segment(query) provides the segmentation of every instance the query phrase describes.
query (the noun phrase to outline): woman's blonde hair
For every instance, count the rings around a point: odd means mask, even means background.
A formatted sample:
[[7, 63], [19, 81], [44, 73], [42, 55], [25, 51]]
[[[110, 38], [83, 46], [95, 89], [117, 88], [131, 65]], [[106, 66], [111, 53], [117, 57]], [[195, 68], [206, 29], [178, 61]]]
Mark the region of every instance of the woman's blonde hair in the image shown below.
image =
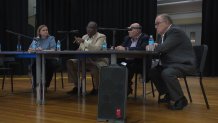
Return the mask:
[[49, 28], [45, 25], [40, 25], [37, 30], [37, 36], [41, 37], [40, 34], [41, 29], [45, 27]]

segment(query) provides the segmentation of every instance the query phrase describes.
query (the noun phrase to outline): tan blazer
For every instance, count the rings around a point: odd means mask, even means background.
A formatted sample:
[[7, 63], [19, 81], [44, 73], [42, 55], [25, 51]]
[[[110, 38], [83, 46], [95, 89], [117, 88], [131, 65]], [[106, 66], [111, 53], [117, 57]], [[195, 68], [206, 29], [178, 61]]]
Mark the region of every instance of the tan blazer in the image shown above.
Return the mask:
[[[101, 47], [103, 43], [106, 39], [106, 36], [105, 35], [98, 32], [94, 35], [94, 36], [90, 38], [87, 34], [82, 37], [82, 39], [86, 40], [83, 42], [85, 43], [81, 43], [78, 50], [87, 51], [93, 51], [97, 50], [95, 51], [101, 50]], [[98, 66], [99, 67], [108, 65], [108, 59], [106, 58], [90, 58], [88, 59], [87, 60], [87, 61], [92, 63]]]

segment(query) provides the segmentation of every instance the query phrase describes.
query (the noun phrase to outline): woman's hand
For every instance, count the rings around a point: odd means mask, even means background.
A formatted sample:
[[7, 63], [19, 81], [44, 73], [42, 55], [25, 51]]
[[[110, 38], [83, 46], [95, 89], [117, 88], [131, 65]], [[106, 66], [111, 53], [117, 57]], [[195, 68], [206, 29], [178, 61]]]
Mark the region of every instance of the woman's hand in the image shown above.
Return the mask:
[[28, 49], [28, 52], [40, 51], [44, 50], [40, 47], [39, 47], [35, 49], [31, 48]]

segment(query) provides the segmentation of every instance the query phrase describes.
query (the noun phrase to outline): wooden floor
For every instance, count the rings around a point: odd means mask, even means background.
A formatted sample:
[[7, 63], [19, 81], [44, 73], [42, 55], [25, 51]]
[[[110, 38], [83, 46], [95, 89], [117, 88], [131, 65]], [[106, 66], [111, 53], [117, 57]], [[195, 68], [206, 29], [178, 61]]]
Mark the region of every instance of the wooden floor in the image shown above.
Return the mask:
[[[97, 96], [87, 96], [84, 98], [79, 98], [76, 96], [70, 96], [65, 93], [71, 89], [73, 85], [67, 82], [67, 78], [64, 79], [65, 87], [64, 89], [61, 88], [60, 79], [58, 77], [58, 87], [56, 93], [54, 90], [53, 80], [51, 86], [46, 94], [46, 105], [37, 105], [35, 102], [35, 98], [31, 91], [31, 86], [29, 78], [26, 76], [19, 76], [15, 78], [14, 87], [14, 93], [11, 93], [10, 88], [10, 80], [7, 78], [5, 88], [3, 91], [0, 91], [0, 123], [94, 123], [98, 123], [97, 118]], [[164, 104], [157, 104], [157, 93], [154, 99], [151, 94], [148, 94], [146, 104], [140, 98], [134, 101], [133, 95], [130, 95], [127, 102], [127, 123], [218, 123], [218, 77], [214, 78], [205, 78], [204, 81], [205, 89], [208, 96], [209, 102], [211, 109], [207, 111], [201, 92], [199, 84], [196, 78], [188, 78], [189, 83], [191, 92], [193, 97], [193, 102], [187, 106], [184, 110], [180, 111], [174, 111], [168, 110]], [[91, 90], [91, 82], [87, 82], [87, 90]], [[181, 82], [185, 95], [187, 95], [182, 79]], [[141, 95], [141, 86], [139, 84], [138, 95]], [[147, 84], [147, 91], [150, 91], [150, 84]]]

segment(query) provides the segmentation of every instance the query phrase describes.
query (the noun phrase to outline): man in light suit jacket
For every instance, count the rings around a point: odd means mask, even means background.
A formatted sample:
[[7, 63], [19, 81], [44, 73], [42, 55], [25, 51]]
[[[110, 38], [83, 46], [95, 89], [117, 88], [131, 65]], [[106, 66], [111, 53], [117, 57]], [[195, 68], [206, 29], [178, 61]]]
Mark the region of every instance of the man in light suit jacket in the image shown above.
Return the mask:
[[[97, 31], [97, 23], [92, 21], [88, 23], [86, 30], [87, 30], [87, 34], [82, 37], [83, 38], [77, 37], [75, 37], [75, 43], [79, 44], [79, 46], [78, 50], [85, 51], [94, 51], [101, 50], [101, 47], [103, 43], [106, 39], [106, 37], [105, 35], [98, 32]], [[90, 71], [93, 78], [94, 83], [94, 87], [90, 93], [90, 94], [95, 95], [98, 93], [99, 77], [99, 69], [100, 67], [108, 65], [108, 59], [104, 58], [88, 58], [86, 61], [86, 69]], [[72, 91], [69, 91], [68, 94], [77, 94], [78, 90], [78, 79], [79, 79], [77, 74], [78, 70], [77, 65], [78, 67], [78, 60], [76, 59], [69, 59], [67, 62], [68, 78], [69, 82], [75, 83], [74, 84], [75, 86]]]
[[192, 45], [189, 38], [187, 36], [183, 31], [174, 25], [173, 24], [172, 20], [169, 15], [165, 14], [162, 14], [157, 16], [155, 22], [155, 26], [157, 30], [158, 36], [157, 42], [158, 44], [155, 50], [156, 52], [160, 53], [160, 65], [154, 68], [150, 71], [151, 79], [154, 83], [160, 95], [165, 95], [164, 98], [158, 100], [160, 104], [161, 103], [168, 103], [168, 108], [174, 110], [180, 110], [184, 108], [188, 103], [187, 100], [184, 95], [178, 79], [178, 77], [180, 77], [187, 73], [191, 73], [195, 71], [195, 57]]

